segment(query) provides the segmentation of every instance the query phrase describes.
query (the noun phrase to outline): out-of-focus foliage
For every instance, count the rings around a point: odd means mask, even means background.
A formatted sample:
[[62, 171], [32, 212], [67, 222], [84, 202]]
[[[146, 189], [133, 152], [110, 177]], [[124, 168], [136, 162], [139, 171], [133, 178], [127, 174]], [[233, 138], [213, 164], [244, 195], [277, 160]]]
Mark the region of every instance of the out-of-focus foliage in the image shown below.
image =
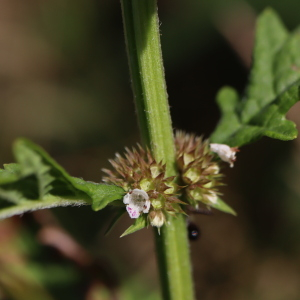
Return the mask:
[[285, 115], [294, 104], [300, 100], [299, 82], [300, 78], [300, 33], [298, 29], [294, 34], [289, 34], [283, 26], [275, 13], [271, 10], [267, 10], [258, 18], [257, 25], [253, 58], [254, 61], [250, 76], [250, 82], [247, 88], [247, 97], [239, 101], [236, 91], [230, 88], [223, 88], [218, 95], [217, 100], [223, 115], [219, 124], [210, 139], [214, 142], [228, 144], [232, 146], [241, 146], [252, 142], [264, 136], [282, 140], [289, 140], [297, 138], [297, 131], [293, 122], [286, 120]]
[[44, 151], [40, 147], [25, 139], [17, 140], [14, 145], [14, 153], [19, 164], [11, 164], [5, 165], [5, 169], [0, 169], [0, 219], [18, 215], [28, 211], [63, 206], [78, 206], [90, 204], [96, 210], [102, 209], [114, 200], [121, 199], [124, 194], [123, 189], [114, 185], [100, 184], [85, 181], [81, 179], [72, 177]]

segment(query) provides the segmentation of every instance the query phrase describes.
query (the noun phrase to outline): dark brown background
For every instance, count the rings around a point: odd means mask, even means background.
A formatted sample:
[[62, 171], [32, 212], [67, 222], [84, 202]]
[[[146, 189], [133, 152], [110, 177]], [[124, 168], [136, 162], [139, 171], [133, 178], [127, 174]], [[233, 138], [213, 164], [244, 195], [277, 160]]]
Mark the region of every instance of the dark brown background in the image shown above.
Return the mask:
[[[119, 1], [71, 0], [1, 0], [0, 16], [0, 164], [12, 162], [11, 145], [15, 137], [24, 136], [43, 146], [71, 175], [97, 182], [101, 181], [101, 168], [109, 166], [107, 159], [113, 157], [116, 152], [139, 141], [124, 44]], [[226, 185], [222, 190], [224, 200], [238, 211], [238, 218], [217, 212], [212, 216], [195, 216], [194, 221], [201, 229], [202, 238], [191, 244], [192, 262], [198, 299], [209, 300], [273, 300], [300, 300], [300, 238], [299, 140], [288, 142], [275, 141], [265, 138], [255, 144], [242, 148], [234, 168], [224, 167]], [[119, 240], [120, 235], [130, 224], [129, 217], [125, 216], [108, 238], [103, 236], [110, 214], [109, 210], [96, 213], [87, 208], [55, 209], [55, 216], [45, 211], [0, 222], [0, 299], [31, 299], [30, 286], [36, 287], [33, 283], [22, 284], [24, 291], [18, 296], [11, 294], [15, 287], [7, 283], [7, 268], [21, 265], [51, 292], [53, 299], [113, 299], [111, 294], [120, 299], [158, 299], [158, 280], [156, 271], [154, 247], [151, 228]], [[274, 1], [232, 1], [159, 0], [162, 45], [170, 104], [174, 127], [209, 137], [219, 118], [219, 112], [214, 100], [217, 91], [224, 85], [232, 85], [242, 94], [246, 84], [250, 65], [255, 17], [267, 6], [272, 6], [280, 15], [289, 29], [295, 28], [300, 22], [298, 0]], [[299, 125], [299, 104], [289, 111], [289, 117]], [[63, 275], [61, 268], [71, 271], [60, 282], [68, 281], [65, 286], [49, 282]], [[19, 276], [28, 279], [29, 274], [17, 272], [10, 280], [18, 286]], [[74, 235], [74, 239], [67, 243], [67, 233], [62, 233], [59, 224]], [[49, 277], [48, 281], [42, 275], [47, 268]], [[79, 246], [78, 241], [88, 252]]]

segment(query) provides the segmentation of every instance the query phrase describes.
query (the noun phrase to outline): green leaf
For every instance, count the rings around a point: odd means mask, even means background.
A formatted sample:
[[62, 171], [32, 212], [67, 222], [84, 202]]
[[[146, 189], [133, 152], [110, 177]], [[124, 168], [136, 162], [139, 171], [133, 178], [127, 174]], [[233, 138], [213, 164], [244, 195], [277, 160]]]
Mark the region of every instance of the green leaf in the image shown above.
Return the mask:
[[16, 181], [17, 177], [17, 174], [19, 166], [18, 164], [5, 164], [4, 167], [4, 169], [0, 169], [0, 184], [5, 184], [10, 183]]
[[85, 181], [81, 179], [72, 177], [42, 149], [33, 143], [25, 139], [19, 139], [14, 144], [14, 153], [18, 164], [12, 164], [4, 165], [4, 169], [0, 169], [0, 219], [30, 211], [61, 206], [75, 206], [91, 204], [95, 210], [101, 209], [115, 200], [123, 197], [124, 193], [123, 189], [114, 185], [100, 184]]
[[14, 144], [13, 148], [16, 159], [19, 163], [21, 167], [20, 174], [23, 178], [29, 175], [33, 175], [37, 178], [38, 188], [38, 196], [41, 198], [46, 194], [50, 192], [53, 194], [64, 195], [75, 195], [79, 193], [78, 189], [74, 186], [72, 177], [58, 164], [41, 148], [30, 141], [25, 139], [18, 139]]
[[135, 220], [134, 224], [129, 227], [120, 237], [124, 237], [125, 236], [133, 233], [148, 226], [147, 216], [146, 214], [142, 214], [140, 217]]
[[[23, 199], [23, 201], [18, 201], [18, 204], [5, 207], [0, 209], [0, 220], [16, 215], [19, 215], [24, 213], [42, 209], [47, 209], [56, 207], [77, 206], [87, 205], [89, 204], [86, 200], [74, 199], [69, 199], [49, 194], [45, 196], [42, 200], [33, 200]], [[0, 193], [0, 202], [6, 198]]]
[[286, 120], [285, 116], [288, 111], [300, 98], [300, 92], [299, 88], [300, 80], [300, 35], [298, 30], [291, 34], [289, 34], [276, 14], [269, 8], [259, 17], [257, 23], [256, 40], [253, 57], [254, 61], [250, 76], [250, 81], [246, 89], [246, 95], [241, 101], [235, 90], [229, 87], [222, 88], [217, 97], [217, 102], [220, 108], [222, 115], [220, 122], [210, 138], [212, 142], [227, 144], [231, 146], [241, 146], [255, 141], [263, 136], [284, 140], [290, 140], [297, 137], [297, 131], [293, 122]]
[[274, 79], [273, 66], [278, 52], [283, 46], [287, 39], [289, 34], [276, 13], [270, 9], [266, 9], [258, 18], [256, 26], [255, 45], [253, 53], [254, 64], [251, 71], [250, 82], [247, 88], [247, 94], [249, 99], [256, 99], [260, 108], [271, 102], [276, 96], [274, 89]]
[[218, 198], [216, 203], [214, 204], [210, 204], [210, 206], [214, 208], [224, 212], [227, 213], [231, 214], [235, 216], [238, 214], [227, 204], [219, 198]]
[[214, 132], [211, 136], [210, 139], [212, 142], [223, 143], [238, 130], [241, 126], [236, 110], [236, 107], [238, 103], [238, 95], [235, 90], [229, 87], [225, 87], [218, 92], [217, 98], [217, 102], [220, 108], [222, 115], [222, 117], [217, 127]]
[[109, 204], [116, 200], [121, 199], [124, 197], [125, 191], [120, 187], [114, 185], [98, 184], [93, 183], [89, 182], [90, 185], [86, 184], [85, 185], [85, 190], [86, 192], [93, 200], [92, 206], [93, 210], [97, 211], [102, 209], [108, 205]]

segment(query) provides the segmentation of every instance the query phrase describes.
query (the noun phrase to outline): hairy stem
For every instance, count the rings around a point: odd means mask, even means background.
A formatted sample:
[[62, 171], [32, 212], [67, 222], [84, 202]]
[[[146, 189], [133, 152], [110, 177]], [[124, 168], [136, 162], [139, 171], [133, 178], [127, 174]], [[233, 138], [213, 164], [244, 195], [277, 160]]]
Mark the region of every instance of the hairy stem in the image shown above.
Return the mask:
[[[125, 35], [129, 64], [136, 107], [141, 134], [143, 143], [149, 147], [157, 160], [165, 162], [167, 166], [166, 172], [167, 176], [177, 175], [175, 163], [175, 153], [171, 121], [168, 102], [161, 51], [157, 10], [157, 4], [156, 0], [121, 0]], [[193, 285], [192, 281], [190, 260], [185, 218], [181, 215], [176, 218], [169, 218], [169, 224], [162, 227], [160, 235], [156, 234], [157, 253], [163, 296], [163, 300], [187, 300], [194, 299]]]

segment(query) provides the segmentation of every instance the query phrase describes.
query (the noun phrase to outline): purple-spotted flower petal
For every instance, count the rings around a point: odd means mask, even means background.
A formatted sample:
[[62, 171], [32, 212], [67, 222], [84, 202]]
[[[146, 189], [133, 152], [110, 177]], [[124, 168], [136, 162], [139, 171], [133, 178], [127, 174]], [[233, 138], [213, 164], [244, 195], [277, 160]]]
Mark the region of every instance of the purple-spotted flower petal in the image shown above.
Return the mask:
[[137, 218], [139, 217], [141, 213], [148, 213], [150, 208], [150, 202], [148, 194], [143, 190], [137, 189], [133, 189], [135, 190], [130, 191], [125, 195], [123, 199], [123, 203], [126, 204], [126, 209], [128, 213], [131, 218]]

